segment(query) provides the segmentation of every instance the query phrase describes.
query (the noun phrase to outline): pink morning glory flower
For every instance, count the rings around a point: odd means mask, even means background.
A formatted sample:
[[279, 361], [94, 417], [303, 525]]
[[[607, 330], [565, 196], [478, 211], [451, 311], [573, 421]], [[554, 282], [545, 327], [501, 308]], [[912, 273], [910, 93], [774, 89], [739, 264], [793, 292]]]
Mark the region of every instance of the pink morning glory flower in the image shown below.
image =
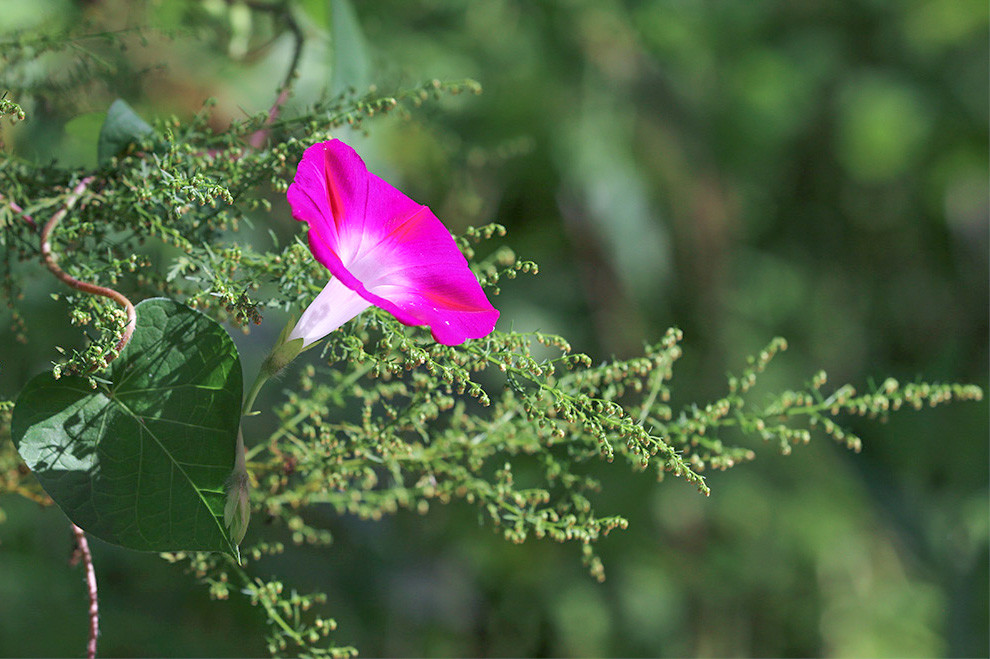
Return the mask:
[[308, 242], [314, 257], [328, 269], [333, 277], [297, 322], [287, 339], [303, 338], [303, 348], [332, 332], [373, 304], [385, 310], [406, 325], [429, 325], [436, 341], [452, 346], [491, 333], [500, 314], [491, 305], [447, 229], [428, 207], [418, 204], [371, 171], [353, 149], [337, 139], [313, 145], [306, 150], [287, 194], [294, 218], [308, 224]]

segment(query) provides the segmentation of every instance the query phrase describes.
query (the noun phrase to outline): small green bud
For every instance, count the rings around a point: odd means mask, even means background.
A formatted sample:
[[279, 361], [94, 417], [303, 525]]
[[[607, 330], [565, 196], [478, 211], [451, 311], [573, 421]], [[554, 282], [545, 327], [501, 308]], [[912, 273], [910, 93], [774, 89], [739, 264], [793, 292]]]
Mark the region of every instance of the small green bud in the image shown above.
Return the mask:
[[304, 342], [304, 338], [298, 338], [285, 343], [280, 343], [275, 346], [263, 363], [261, 368], [264, 373], [270, 378], [278, 373], [302, 352]]
[[235, 466], [227, 482], [227, 500], [224, 510], [224, 516], [225, 524], [235, 545], [239, 545], [243, 539], [249, 524], [250, 514], [250, 503], [249, 499], [250, 483], [246, 468], [245, 451], [242, 435], [239, 431], [237, 440]]

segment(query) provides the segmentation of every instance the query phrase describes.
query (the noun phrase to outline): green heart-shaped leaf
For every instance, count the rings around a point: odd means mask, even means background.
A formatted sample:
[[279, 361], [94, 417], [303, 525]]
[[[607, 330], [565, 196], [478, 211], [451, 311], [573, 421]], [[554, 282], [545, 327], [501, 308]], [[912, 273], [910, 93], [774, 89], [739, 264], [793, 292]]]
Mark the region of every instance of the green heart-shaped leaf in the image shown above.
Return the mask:
[[107, 162], [112, 157], [124, 151], [128, 146], [153, 132], [152, 127], [146, 122], [123, 100], [117, 99], [111, 104], [99, 134], [97, 148], [97, 158], [101, 164]]
[[236, 347], [222, 326], [204, 315], [169, 299], [150, 299], [137, 305], [137, 324], [131, 340], [102, 376], [107, 379], [93, 390], [83, 377], [66, 377], [56, 380], [49, 372], [31, 379], [17, 399], [10, 428], [18, 451], [50, 496], [76, 525], [106, 541], [139, 550], [167, 551], [184, 550], [236, 551], [223, 523], [226, 481], [233, 469], [242, 395], [242, 374]]

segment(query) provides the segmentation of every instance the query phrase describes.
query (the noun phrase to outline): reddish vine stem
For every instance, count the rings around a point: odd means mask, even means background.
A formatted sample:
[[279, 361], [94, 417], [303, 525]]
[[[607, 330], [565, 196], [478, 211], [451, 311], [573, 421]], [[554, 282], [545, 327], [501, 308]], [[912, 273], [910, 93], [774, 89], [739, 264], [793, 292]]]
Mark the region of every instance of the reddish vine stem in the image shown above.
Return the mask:
[[12, 200], [8, 199], [0, 192], [0, 201], [5, 201], [13, 211], [21, 215], [21, 216], [33, 229], [37, 230], [37, 225], [31, 216], [24, 211], [25, 210]]
[[283, 87], [276, 100], [270, 110], [267, 118], [260, 129], [258, 130], [249, 138], [248, 143], [252, 148], [259, 149], [263, 146], [268, 136], [270, 125], [277, 119], [282, 105], [286, 102], [289, 97], [291, 88], [288, 86]]
[[72, 288], [91, 294], [109, 298], [124, 308], [127, 315], [127, 320], [123, 334], [117, 344], [114, 353], [106, 358], [105, 365], [109, 364], [123, 349], [129, 341], [133, 333], [136, 322], [136, 314], [134, 306], [127, 297], [116, 290], [90, 283], [81, 281], [67, 274], [58, 266], [56, 257], [52, 250], [50, 239], [53, 230], [68, 212], [73, 207], [94, 177], [90, 176], [82, 179], [76, 186], [63, 205], [46, 223], [41, 234], [41, 254], [46, 267], [60, 280]]
[[[301, 26], [293, 14], [291, 5], [288, 1], [268, 2], [257, 0], [240, 0], [241, 3], [253, 11], [268, 12], [281, 19], [293, 36], [293, 53], [284, 79], [279, 88], [279, 94], [262, 126], [249, 137], [248, 144], [253, 148], [258, 149], [263, 146], [268, 136], [270, 126], [278, 117], [281, 107], [289, 97], [293, 80], [295, 78], [300, 61], [304, 39], [304, 35]], [[234, 5], [236, 0], [227, 0], [228, 5]]]
[[72, 530], [77, 543], [77, 548], [73, 555], [71, 564], [75, 566], [81, 559], [84, 565], [86, 582], [89, 599], [89, 637], [87, 647], [87, 653], [88, 659], [96, 659], [97, 640], [99, 633], [99, 618], [96, 577], [91, 554], [85, 532], [73, 523]]

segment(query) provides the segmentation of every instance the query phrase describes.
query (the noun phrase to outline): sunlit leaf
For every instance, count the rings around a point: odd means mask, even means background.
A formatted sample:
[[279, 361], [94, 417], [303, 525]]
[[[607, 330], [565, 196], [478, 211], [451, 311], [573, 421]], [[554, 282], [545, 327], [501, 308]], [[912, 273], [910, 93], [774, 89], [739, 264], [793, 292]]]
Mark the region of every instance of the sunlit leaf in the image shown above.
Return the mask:
[[12, 421], [12, 436], [19, 453], [51, 497], [77, 526], [109, 542], [140, 550], [211, 550], [234, 551], [222, 520], [226, 481], [233, 467], [242, 391], [241, 367], [235, 345], [220, 324], [202, 314], [168, 299], [152, 299], [137, 305], [137, 325], [132, 339], [93, 389], [84, 377], [64, 377], [57, 380], [48, 372], [29, 381], [17, 400]]

